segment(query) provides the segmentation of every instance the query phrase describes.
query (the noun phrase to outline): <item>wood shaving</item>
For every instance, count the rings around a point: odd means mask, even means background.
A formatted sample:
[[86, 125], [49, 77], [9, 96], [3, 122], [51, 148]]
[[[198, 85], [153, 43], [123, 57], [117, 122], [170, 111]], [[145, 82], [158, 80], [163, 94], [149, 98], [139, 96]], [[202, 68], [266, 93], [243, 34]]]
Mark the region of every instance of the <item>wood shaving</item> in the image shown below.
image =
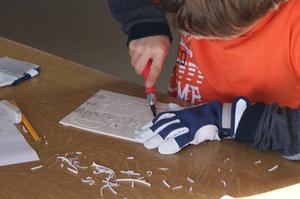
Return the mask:
[[271, 168], [267, 170], [270, 172], [272, 172], [276, 170], [276, 168], [277, 170], [279, 166], [277, 165], [276, 165]]
[[[116, 182], [127, 182], [131, 183], [131, 186], [134, 187], [136, 182], [137, 183], [142, 184], [151, 187], [151, 184], [145, 180], [140, 179], [128, 178], [116, 178], [115, 172], [111, 169], [107, 167], [97, 164], [94, 161], [91, 166], [94, 170], [93, 173], [97, 175], [97, 174], [101, 174], [103, 173], [107, 174], [106, 178], [101, 182], [105, 183], [100, 189], [100, 193], [102, 198], [104, 196], [102, 191], [106, 188], [109, 188], [112, 193], [116, 195], [117, 195], [117, 191], [114, 190], [113, 187], [116, 187], [120, 185]], [[129, 171], [130, 174], [135, 173], [133, 174], [138, 174], [132, 171]], [[128, 174], [128, 171], [125, 173]]]
[[227, 184], [226, 181], [222, 179], [221, 182], [225, 188], [226, 186], [227, 188]]
[[129, 176], [140, 176], [140, 173], [135, 172], [132, 170], [125, 171], [121, 170], [120, 172], [121, 174], [125, 174]]
[[95, 184], [95, 180], [91, 177], [89, 176], [85, 178], [80, 179], [82, 180], [80, 181], [91, 186]]
[[194, 183], [194, 180], [189, 177], [187, 177], [187, 181], [191, 183]]
[[262, 163], [262, 161], [260, 160], [258, 160], [253, 163], [256, 165]]
[[28, 132], [25, 126], [23, 125], [22, 124], [22, 129], [24, 133], [28, 133]]
[[48, 145], [49, 144], [46, 136], [44, 134], [43, 138], [45, 145]]
[[148, 182], [144, 180], [140, 180], [132, 178], [126, 178], [128, 179], [123, 178], [121, 179], [116, 179], [116, 182], [132, 182], [139, 183], [145, 185], [149, 187], [151, 187], [151, 183]]
[[78, 174], [78, 169], [76, 170], [69, 167], [67, 167], [67, 170], [75, 174]]
[[163, 184], [168, 188], [172, 187], [164, 180], [162, 180]]
[[179, 186], [173, 187], [172, 189], [173, 191], [176, 190], [182, 189], [184, 187], [181, 185]]
[[169, 169], [170, 168], [160, 167], [157, 169], [164, 171], [168, 171]]
[[43, 165], [39, 165], [39, 166], [32, 167], [31, 170], [32, 171], [38, 170], [39, 169], [43, 167]]
[[152, 176], [153, 172], [149, 170], [148, 169], [147, 174], [149, 177]]
[[228, 157], [224, 160], [224, 164], [228, 163], [230, 161], [230, 157]]

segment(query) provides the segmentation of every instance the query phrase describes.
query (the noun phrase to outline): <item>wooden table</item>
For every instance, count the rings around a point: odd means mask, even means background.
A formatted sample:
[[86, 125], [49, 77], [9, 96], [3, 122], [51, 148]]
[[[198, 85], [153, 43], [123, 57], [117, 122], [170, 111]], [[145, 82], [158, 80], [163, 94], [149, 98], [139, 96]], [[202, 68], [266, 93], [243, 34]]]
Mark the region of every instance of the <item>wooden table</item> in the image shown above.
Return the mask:
[[[57, 154], [61, 154], [79, 151], [85, 156], [81, 163], [89, 166], [93, 161], [97, 163], [114, 169], [119, 177], [121, 170], [132, 170], [142, 173], [153, 186], [149, 187], [137, 185], [133, 188], [126, 182], [116, 189], [118, 195], [112, 194], [108, 189], [104, 190], [104, 198], [219, 198], [226, 194], [236, 197], [247, 196], [261, 193], [296, 184], [300, 182], [300, 163], [282, 159], [277, 153], [258, 151], [247, 146], [233, 141], [208, 142], [197, 146], [190, 146], [175, 155], [159, 155], [156, 150], [147, 150], [140, 144], [130, 142], [85, 132], [77, 129], [63, 126], [57, 122], [101, 89], [137, 96], [144, 97], [144, 91], [142, 87], [121, 81], [114, 77], [61, 58], [11, 41], [0, 38], [0, 56], [7, 56], [35, 63], [41, 66], [42, 70], [41, 74], [29, 81], [24, 82], [14, 87], [0, 88], [0, 99], [14, 99], [32, 123], [36, 130], [47, 137], [48, 145], [34, 143], [29, 135], [24, 135], [26, 139], [38, 153], [41, 160], [36, 162], [0, 167], [0, 198], [58, 198], [65, 199], [88, 198], [100, 198], [100, 189], [104, 175], [98, 176], [96, 185], [89, 186], [81, 182], [81, 178], [93, 175], [90, 169], [81, 171], [76, 175], [70, 173], [65, 167], [61, 168], [56, 159]], [[183, 189], [173, 191], [162, 184], [163, 178], [172, 186], [184, 185]], [[41, 164], [45, 167], [33, 172], [30, 168]], [[277, 164], [279, 168], [271, 173], [267, 170]], [[170, 99], [163, 95], [159, 95], [159, 100], [166, 101]], [[146, 173], [149, 169], [153, 172], [153, 176], [147, 177]], [[194, 180], [193, 185], [186, 180], [188, 176]], [[126, 160], [127, 156], [134, 156], [135, 160]], [[159, 170], [158, 167], [167, 167], [168, 171]], [[258, 160], [262, 160], [261, 164], [253, 164]], [[194, 189], [189, 192], [191, 185]]]

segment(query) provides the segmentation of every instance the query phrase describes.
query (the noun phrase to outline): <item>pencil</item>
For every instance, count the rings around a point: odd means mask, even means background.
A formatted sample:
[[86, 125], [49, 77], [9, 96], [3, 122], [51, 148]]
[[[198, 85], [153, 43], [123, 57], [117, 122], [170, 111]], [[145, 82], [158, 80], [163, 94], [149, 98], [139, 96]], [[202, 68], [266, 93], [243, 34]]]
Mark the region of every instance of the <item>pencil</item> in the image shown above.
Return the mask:
[[[22, 122], [23, 124], [26, 128], [35, 141], [35, 142], [39, 142], [41, 141], [41, 137], [40, 136], [32, 126], [28, 119], [27, 118], [21, 110], [22, 118]], [[11, 100], [11, 103], [17, 107], [18, 107], [15, 101]]]

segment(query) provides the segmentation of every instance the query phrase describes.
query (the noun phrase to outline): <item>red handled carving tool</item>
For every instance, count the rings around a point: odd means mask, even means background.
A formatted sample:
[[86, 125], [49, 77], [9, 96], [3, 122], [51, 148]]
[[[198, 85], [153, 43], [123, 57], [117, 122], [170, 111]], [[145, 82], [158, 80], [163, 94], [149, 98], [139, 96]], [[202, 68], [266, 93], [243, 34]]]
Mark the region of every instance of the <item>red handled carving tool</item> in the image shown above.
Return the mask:
[[[156, 116], [156, 91], [155, 86], [151, 86], [153, 87], [145, 87], [145, 89], [147, 97], [147, 101], [150, 106], [152, 112], [154, 117]], [[150, 70], [151, 65], [152, 63], [152, 59], [150, 59], [147, 63], [145, 68], [143, 72], [144, 81], [146, 81], [148, 77]]]

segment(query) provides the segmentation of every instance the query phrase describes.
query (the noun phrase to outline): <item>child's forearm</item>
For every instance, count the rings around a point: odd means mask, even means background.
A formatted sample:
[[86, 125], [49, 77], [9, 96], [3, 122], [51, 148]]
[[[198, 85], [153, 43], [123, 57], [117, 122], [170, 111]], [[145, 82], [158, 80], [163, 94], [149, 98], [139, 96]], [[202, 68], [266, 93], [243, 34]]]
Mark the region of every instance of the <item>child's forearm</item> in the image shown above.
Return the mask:
[[248, 108], [244, 113], [240, 122], [237, 130], [235, 139], [238, 141], [250, 143], [255, 147], [262, 150], [273, 150], [277, 151], [286, 158], [291, 159], [300, 159], [300, 108], [294, 109], [287, 108], [285, 107], [281, 107], [276, 104], [267, 105], [262, 103], [256, 103]]

